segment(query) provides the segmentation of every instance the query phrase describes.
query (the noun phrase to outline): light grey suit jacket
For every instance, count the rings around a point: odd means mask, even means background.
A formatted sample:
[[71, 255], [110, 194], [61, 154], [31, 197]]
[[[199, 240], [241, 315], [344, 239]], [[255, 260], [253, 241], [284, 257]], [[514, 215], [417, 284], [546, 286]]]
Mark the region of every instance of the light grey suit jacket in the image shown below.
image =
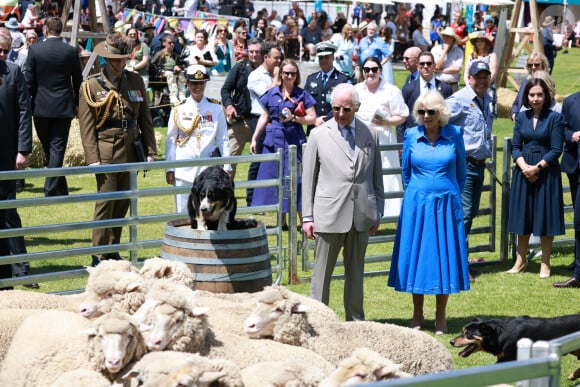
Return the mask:
[[302, 205], [303, 217], [313, 217], [316, 232], [329, 233], [347, 233], [353, 224], [358, 232], [367, 231], [382, 217], [384, 207], [384, 194], [381, 159], [377, 132], [369, 128], [359, 119], [355, 119], [355, 151], [354, 162], [349, 153], [349, 147], [340, 130], [334, 118], [311, 131], [303, 158], [302, 191]]

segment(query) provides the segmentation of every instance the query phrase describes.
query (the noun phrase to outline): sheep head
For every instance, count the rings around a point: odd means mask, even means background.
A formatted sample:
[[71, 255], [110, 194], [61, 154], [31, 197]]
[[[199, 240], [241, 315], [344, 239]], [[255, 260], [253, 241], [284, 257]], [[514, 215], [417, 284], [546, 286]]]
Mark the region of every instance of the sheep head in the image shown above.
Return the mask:
[[258, 299], [256, 307], [245, 322], [244, 328], [249, 337], [254, 338], [273, 338], [274, 340], [293, 345], [301, 345], [303, 341], [302, 335], [306, 333], [311, 334], [311, 328], [307, 321], [306, 311], [310, 308], [309, 307], [297, 301], [293, 300], [289, 297], [287, 292], [281, 291], [276, 287], [272, 287], [261, 294]]
[[184, 285], [172, 282], [167, 279], [160, 279], [155, 281], [147, 295], [144, 303], [136, 312], [134, 316], [140, 325], [143, 332], [147, 332], [148, 336], [147, 345], [150, 350], [157, 351], [167, 349], [191, 352], [200, 350], [205, 343], [208, 330], [207, 313], [208, 309], [196, 306], [195, 302], [196, 292]]
[[208, 387], [221, 378], [227, 375], [224, 371], [213, 371], [204, 369], [197, 364], [192, 363], [185, 366], [173, 373], [168, 375], [167, 379], [158, 386], [161, 387]]
[[111, 272], [103, 272], [103, 274], [98, 276], [98, 281], [95, 279], [91, 285], [87, 284], [86, 292], [87, 296], [85, 300], [80, 306], [80, 314], [87, 318], [96, 317], [101, 314], [109, 312], [116, 309], [129, 313], [134, 313], [141, 305], [145, 299], [145, 293], [146, 289], [143, 280], [140, 275], [134, 272], [128, 272], [115, 271]]
[[154, 351], [161, 351], [167, 349], [190, 352], [201, 350], [208, 332], [207, 314], [208, 308], [196, 307], [190, 309], [184, 308], [179, 308], [165, 302], [155, 303], [152, 309], [152, 316], [147, 319], [151, 321], [151, 325], [141, 324], [141, 331], [148, 331], [149, 338], [146, 343], [149, 350]]
[[140, 271], [140, 273], [146, 280], [167, 279], [172, 282], [181, 284], [193, 289], [194, 287], [193, 277], [191, 271], [185, 263], [177, 261], [173, 261], [161, 258], [156, 257], [145, 260], [143, 266]]
[[340, 361], [336, 370], [332, 373], [320, 383], [320, 387], [334, 387], [364, 384], [376, 381], [391, 379], [397, 379], [403, 377], [410, 377], [410, 375], [400, 371], [400, 366], [387, 359], [383, 358], [381, 355], [374, 351], [366, 348], [359, 348], [353, 352], [351, 356]]
[[94, 321], [90, 328], [82, 332], [88, 336], [88, 352], [90, 360], [95, 364], [94, 370], [106, 371], [110, 374], [115, 374], [122, 370], [126, 365], [133, 361], [140, 359], [144, 354], [146, 350], [143, 337], [136, 324], [127, 313], [115, 311], [106, 314]]

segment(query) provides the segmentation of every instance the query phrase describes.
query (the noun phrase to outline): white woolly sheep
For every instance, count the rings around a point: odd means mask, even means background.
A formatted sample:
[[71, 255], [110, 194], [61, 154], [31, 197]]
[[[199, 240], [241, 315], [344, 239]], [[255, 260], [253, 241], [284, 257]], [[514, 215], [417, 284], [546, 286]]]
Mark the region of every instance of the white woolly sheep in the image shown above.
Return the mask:
[[146, 342], [149, 349], [154, 351], [169, 350], [184, 352], [197, 352], [204, 347], [208, 329], [207, 314], [207, 308], [196, 307], [194, 303], [195, 293], [191, 288], [165, 279], [160, 279], [155, 282], [146, 297], [146, 301], [134, 315], [134, 319], [139, 323], [147, 339]]
[[400, 366], [385, 358], [376, 352], [366, 348], [358, 348], [353, 352], [351, 356], [341, 361], [336, 370], [321, 381], [319, 387], [336, 387], [369, 383], [382, 380], [411, 377], [411, 375], [400, 371]]
[[14, 336], [19, 327], [26, 318], [32, 314], [37, 313], [42, 310], [34, 309], [9, 309], [1, 311], [0, 315], [0, 364], [1, 364], [8, 350]]
[[93, 370], [83, 369], [79, 369], [77, 370], [69, 371], [59, 376], [56, 381], [49, 386], [51, 387], [111, 387], [111, 382], [99, 372]]
[[93, 318], [115, 309], [122, 310], [131, 314], [135, 312], [144, 301], [146, 291], [145, 282], [139, 274], [132, 271], [110, 271], [100, 270], [90, 274], [86, 291], [80, 294], [64, 295], [57, 295], [38, 292], [15, 290], [5, 291], [0, 298], [0, 310], [9, 309], [32, 309], [59, 310], [76, 312], [87, 318]]
[[330, 322], [336, 322], [340, 321], [335, 312], [327, 306], [322, 303], [305, 296], [294, 293], [284, 287], [279, 286], [267, 287], [262, 291], [257, 293], [215, 293], [207, 291], [196, 290], [196, 302], [201, 306], [207, 306], [212, 310], [208, 315], [208, 320], [211, 327], [227, 332], [234, 333], [245, 336], [244, 322], [254, 309], [256, 304], [256, 299], [269, 292], [273, 289], [276, 291], [290, 294], [304, 304], [309, 306], [310, 310], [309, 314], [311, 323], [316, 326]]
[[159, 387], [165, 385], [171, 385], [172, 381], [178, 380], [182, 383], [173, 385], [186, 386], [190, 385], [190, 381], [215, 382], [212, 386], [233, 387], [243, 387], [240, 370], [233, 362], [221, 359], [210, 359], [197, 354], [169, 351], [147, 353], [144, 357], [131, 367], [130, 371], [124, 375], [121, 381], [142, 387]]
[[32, 291], [14, 290], [3, 291], [0, 300], [0, 310], [11, 309], [42, 309], [46, 310], [55, 309], [75, 312], [79, 312], [79, 306], [85, 299], [85, 294], [58, 295]]
[[302, 362], [316, 369], [319, 369], [326, 375], [336, 368], [321, 356], [303, 347], [292, 346], [273, 341], [259, 340], [254, 340], [246, 337], [212, 328], [208, 331], [208, 335], [206, 341], [206, 347], [200, 354], [208, 357], [212, 359], [226, 359], [232, 361], [239, 367], [243, 369], [257, 363], [272, 361], [278, 362], [294, 360], [298, 362]]
[[415, 375], [446, 371], [453, 369], [452, 357], [449, 351], [437, 340], [423, 332], [391, 324], [382, 324], [369, 321], [347, 322], [332, 322], [316, 327], [309, 323], [307, 311], [308, 307], [298, 301], [286, 292], [279, 292], [273, 287], [270, 292], [261, 294], [256, 308], [246, 321], [245, 328], [248, 335], [254, 338], [270, 338], [283, 343], [300, 346], [310, 349], [334, 364], [347, 357], [358, 347], [367, 347], [375, 351], [401, 365], [402, 371]]
[[245, 387], [289, 387], [293, 386], [308, 387], [317, 387], [322, 379], [324, 378], [325, 374], [322, 370], [312, 365], [300, 360], [293, 359], [276, 362], [273, 361], [256, 363], [242, 370], [242, 377]]
[[152, 280], [164, 278], [176, 283], [182, 284], [192, 289], [194, 288], [193, 276], [191, 271], [185, 263], [177, 261], [173, 261], [157, 257], [153, 257], [144, 261], [140, 273], [145, 280]]
[[[219, 329], [210, 329], [207, 322], [206, 308], [196, 306], [201, 299], [213, 308], [207, 314], [216, 315], [228, 320], [230, 310], [221, 308], [225, 305], [231, 306], [235, 310], [235, 304], [225, 303], [216, 304], [208, 302], [209, 298], [199, 298], [199, 291], [194, 291], [184, 286], [161, 279], [156, 281], [147, 295], [145, 303], [132, 317], [140, 323], [145, 335], [150, 337], [146, 340], [149, 349], [159, 351], [164, 349], [183, 352], [198, 352], [213, 359], [227, 359], [232, 361], [241, 368], [245, 367], [257, 361], [280, 360], [291, 358], [301, 359], [311, 364], [319, 364], [320, 368], [328, 372], [333, 369], [332, 365], [321, 357], [305, 349], [277, 343], [259, 341], [248, 339], [242, 331], [241, 335]], [[231, 295], [233, 299], [242, 299], [238, 296]], [[242, 324], [244, 319], [240, 318], [238, 324]]]
[[45, 311], [27, 317], [16, 333], [0, 370], [0, 386], [29, 386], [50, 385], [63, 373], [77, 369], [88, 369], [98, 371], [111, 381], [131, 362], [139, 360], [146, 351], [142, 335], [137, 326], [126, 313], [115, 311], [104, 315], [92, 322], [75, 313], [63, 311]]

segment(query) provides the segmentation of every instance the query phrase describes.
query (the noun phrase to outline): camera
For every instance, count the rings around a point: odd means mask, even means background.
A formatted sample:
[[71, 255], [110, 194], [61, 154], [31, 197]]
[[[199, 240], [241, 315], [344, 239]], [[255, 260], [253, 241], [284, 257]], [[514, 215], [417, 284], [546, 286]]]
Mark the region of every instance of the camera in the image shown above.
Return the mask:
[[187, 58], [189, 57], [190, 53], [188, 49], [184, 47], [176, 60], [176, 65], [182, 68], [183, 69], [187, 68], [189, 64], [189, 62]]

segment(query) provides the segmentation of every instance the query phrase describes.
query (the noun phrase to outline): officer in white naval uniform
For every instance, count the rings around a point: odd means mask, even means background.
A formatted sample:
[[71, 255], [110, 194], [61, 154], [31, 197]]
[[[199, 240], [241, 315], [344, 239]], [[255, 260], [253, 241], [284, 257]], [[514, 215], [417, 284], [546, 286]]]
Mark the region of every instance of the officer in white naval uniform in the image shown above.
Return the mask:
[[[170, 161], [181, 160], [192, 160], [200, 158], [208, 158], [217, 147], [223, 157], [230, 155], [227, 125], [222, 107], [218, 101], [204, 97], [204, 93], [209, 76], [205, 67], [200, 65], [190, 65], [187, 70], [185, 76], [191, 95], [185, 100], [179, 102], [172, 108], [169, 119], [166, 143], [166, 160]], [[192, 166], [166, 170], [166, 183], [178, 186], [191, 186], [195, 178], [206, 166]], [[187, 207], [188, 193], [176, 195], [176, 208], [178, 213], [187, 213]], [[227, 164], [223, 168], [228, 172], [232, 171], [231, 165]]]

